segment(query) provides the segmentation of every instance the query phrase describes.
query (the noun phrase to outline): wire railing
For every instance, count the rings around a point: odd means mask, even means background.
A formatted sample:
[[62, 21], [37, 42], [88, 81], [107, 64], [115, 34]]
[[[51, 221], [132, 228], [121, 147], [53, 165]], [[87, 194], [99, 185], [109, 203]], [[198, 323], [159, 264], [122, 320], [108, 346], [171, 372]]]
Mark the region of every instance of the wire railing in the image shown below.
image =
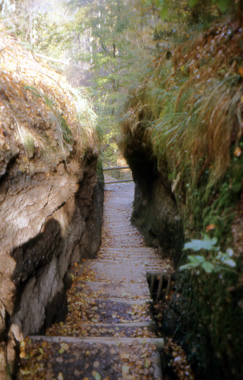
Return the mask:
[[[107, 171], [117, 170], [130, 169], [129, 166], [119, 166], [115, 167], [107, 167], [103, 169], [104, 172]], [[115, 184], [120, 183], [133, 182], [133, 180], [131, 179], [124, 179], [120, 180], [108, 181], [106, 182], [105, 180], [105, 184]]]

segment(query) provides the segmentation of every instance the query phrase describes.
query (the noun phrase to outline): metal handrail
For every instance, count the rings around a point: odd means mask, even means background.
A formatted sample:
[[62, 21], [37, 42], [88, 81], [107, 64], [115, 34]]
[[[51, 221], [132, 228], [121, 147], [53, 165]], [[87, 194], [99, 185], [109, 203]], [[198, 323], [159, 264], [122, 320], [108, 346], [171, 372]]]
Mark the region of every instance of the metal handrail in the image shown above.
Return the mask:
[[119, 180], [115, 181], [105, 182], [105, 184], [112, 184], [126, 182], [133, 182], [133, 180], [131, 179], [129, 180]]
[[130, 169], [129, 166], [125, 166], [121, 167], [111, 167], [103, 168], [103, 171], [112, 170], [126, 169]]
[[[105, 182], [105, 184], [114, 184], [118, 183], [133, 182], [133, 180], [131, 179], [123, 179], [125, 180], [120, 180]], [[120, 167], [108, 167], [103, 169], [103, 171], [114, 170], [126, 169], [130, 169], [129, 166], [124, 166]]]

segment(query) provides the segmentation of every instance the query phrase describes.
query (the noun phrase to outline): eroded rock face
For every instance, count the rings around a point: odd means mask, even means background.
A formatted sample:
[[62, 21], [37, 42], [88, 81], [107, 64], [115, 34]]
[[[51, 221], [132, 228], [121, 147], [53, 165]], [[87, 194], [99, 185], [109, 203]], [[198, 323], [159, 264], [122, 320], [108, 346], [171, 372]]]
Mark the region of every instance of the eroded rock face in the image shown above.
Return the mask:
[[156, 178], [151, 185], [150, 192], [143, 196], [141, 189], [137, 183], [135, 193], [134, 210], [132, 220], [138, 227], [142, 231], [147, 243], [155, 247], [160, 247], [164, 257], [168, 257], [172, 259], [176, 265], [179, 263], [181, 249], [183, 242], [183, 235], [182, 222], [177, 209], [176, 204], [170, 192], [168, 191], [159, 178]]
[[160, 249], [163, 256], [171, 258], [176, 266], [179, 261], [184, 240], [183, 227], [182, 221], [174, 196], [166, 179], [166, 175], [158, 171], [157, 166], [157, 161], [153, 156], [149, 141], [146, 141], [141, 129], [138, 125], [134, 135], [130, 135], [123, 147], [124, 155], [132, 171], [135, 184], [135, 192], [132, 222], [137, 226], [144, 236], [147, 244], [151, 245]]
[[94, 123], [93, 111], [89, 102], [80, 94], [78, 98], [70, 91], [70, 87], [65, 78], [42, 63], [12, 37], [2, 33], [0, 37], [0, 101], [1, 105], [0, 110], [0, 379], [5, 380], [12, 372], [18, 343], [24, 335], [42, 332], [57, 316], [59, 319], [65, 309], [65, 289], [70, 283], [68, 272], [69, 266], [83, 257], [94, 257], [100, 244], [102, 214], [103, 188], [97, 179], [97, 136]]
[[16, 343], [29, 334], [39, 333], [57, 317], [61, 315], [65, 307], [65, 289], [68, 283], [68, 268], [74, 261], [78, 261], [83, 257], [94, 257], [97, 252], [101, 238], [102, 211], [103, 197], [103, 183], [97, 180], [96, 168], [97, 164], [97, 152], [90, 149], [82, 160], [76, 158], [70, 159], [66, 163], [60, 162], [55, 169], [45, 172], [28, 174], [20, 171], [18, 165], [14, 163], [2, 180], [0, 187], [0, 232], [1, 236], [0, 247], [0, 289], [1, 294], [0, 307], [0, 379], [7, 378], [6, 366], [14, 363]]

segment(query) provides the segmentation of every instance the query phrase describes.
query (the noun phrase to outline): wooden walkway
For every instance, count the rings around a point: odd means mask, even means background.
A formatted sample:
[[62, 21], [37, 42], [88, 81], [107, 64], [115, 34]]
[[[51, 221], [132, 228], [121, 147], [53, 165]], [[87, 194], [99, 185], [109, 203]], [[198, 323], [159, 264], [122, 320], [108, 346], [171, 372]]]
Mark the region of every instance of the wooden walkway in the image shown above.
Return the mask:
[[47, 336], [33, 336], [23, 343], [21, 349], [21, 364], [18, 379], [73, 380], [162, 380], [162, 375], [160, 365], [159, 351], [163, 348], [163, 339], [156, 337], [156, 326], [151, 314], [150, 307], [152, 302], [147, 279], [147, 273], [170, 272], [170, 266], [162, 261], [156, 250], [146, 247], [142, 238], [135, 228], [130, 225], [130, 216], [132, 207], [134, 183], [110, 185], [106, 188], [103, 234], [102, 244], [97, 259], [84, 261], [83, 263], [74, 265], [72, 273], [74, 283], [68, 292], [68, 313], [65, 321], [52, 326], [47, 332]]

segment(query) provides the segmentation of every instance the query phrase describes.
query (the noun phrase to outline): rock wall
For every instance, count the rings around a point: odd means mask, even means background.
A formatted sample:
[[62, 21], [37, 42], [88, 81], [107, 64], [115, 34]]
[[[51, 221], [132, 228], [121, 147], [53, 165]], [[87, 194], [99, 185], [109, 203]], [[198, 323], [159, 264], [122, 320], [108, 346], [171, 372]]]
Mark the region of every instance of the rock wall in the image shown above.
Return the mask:
[[83, 257], [94, 257], [99, 247], [101, 236], [103, 194], [103, 179], [97, 180], [97, 153], [89, 149], [82, 160], [73, 159], [66, 163], [60, 162], [55, 169], [46, 173], [34, 173], [30, 175], [20, 172], [16, 162], [11, 163], [5, 176], [1, 181], [0, 190], [0, 218], [1, 222], [0, 261], [0, 283], [1, 289], [0, 312], [0, 379], [6, 378], [6, 367], [12, 372], [17, 345], [23, 336], [40, 332], [52, 323], [55, 318], [61, 317], [65, 307], [65, 290], [70, 282], [68, 276], [68, 268], [74, 261], [78, 261]]
[[68, 272], [71, 264], [82, 259], [95, 256], [101, 241], [101, 234], [103, 195], [103, 178], [98, 164], [98, 141], [94, 124], [95, 118], [91, 103], [80, 93], [78, 100], [64, 78], [34, 57], [12, 37], [2, 33], [0, 37], [1, 50], [0, 55], [0, 380], [10, 379], [14, 371], [15, 360], [20, 340], [27, 334], [40, 333], [56, 319], [63, 317], [66, 305], [65, 290], [72, 283]]
[[144, 236], [147, 244], [158, 248], [163, 256], [170, 258], [174, 263], [176, 267], [179, 261], [184, 240], [183, 226], [181, 217], [177, 207], [176, 201], [166, 177], [167, 173], [162, 171], [160, 172], [157, 167], [157, 159], [153, 156], [149, 140], [146, 137], [145, 131], [142, 127], [138, 125], [137, 130], [131, 134], [126, 136], [126, 141], [123, 145], [123, 149], [124, 155], [132, 171], [135, 184], [135, 192], [132, 219], [132, 223], [135, 224]]

